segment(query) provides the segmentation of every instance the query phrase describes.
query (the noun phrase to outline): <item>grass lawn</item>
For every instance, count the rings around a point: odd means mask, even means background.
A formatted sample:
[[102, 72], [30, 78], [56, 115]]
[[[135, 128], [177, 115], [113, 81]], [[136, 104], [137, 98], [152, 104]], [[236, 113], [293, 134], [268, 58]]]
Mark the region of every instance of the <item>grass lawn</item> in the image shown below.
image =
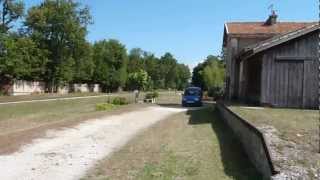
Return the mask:
[[[106, 93], [72, 93], [66, 94], [47, 93], [43, 94], [26, 95], [16, 96], [0, 96], [0, 103], [10, 102], [23, 101], [37, 100], [50, 99], [66, 98], [75, 97], [96, 96], [107, 95]], [[178, 92], [172, 91], [159, 91], [159, 93], [160, 97], [158, 99], [162, 102], [167, 102], [165, 103], [172, 102], [177, 102], [177, 99], [180, 103], [181, 95], [178, 95]], [[113, 95], [115, 95], [129, 97], [131, 101], [134, 101], [134, 96], [133, 92], [123, 92], [121, 93], [113, 93]], [[146, 93], [145, 92], [141, 92], [139, 98], [139, 100], [143, 100], [144, 97]]]
[[[231, 106], [230, 108], [239, 115], [252, 123], [259, 128], [270, 126], [274, 127], [279, 132], [270, 131], [267, 139], [270, 143], [275, 165], [283, 172], [290, 174], [291, 173], [300, 172], [300, 174], [304, 174], [304, 178], [311, 179], [318, 179], [320, 172], [320, 156], [318, 146], [319, 141], [318, 132], [319, 134], [318, 123], [319, 112], [316, 110], [288, 109], [268, 108], [252, 108], [237, 106]], [[269, 136], [271, 132], [272, 136]]]
[[[96, 111], [96, 105], [100, 103], [106, 103], [108, 99], [112, 99], [112, 97], [91, 97], [93, 98], [80, 99], [66, 100], [62, 100], [43, 102], [24, 103], [18, 104], [0, 105], [0, 135], [20, 130], [36, 127], [40, 125], [61, 121], [84, 120], [104, 115], [105, 111]], [[130, 100], [131, 95], [126, 97]], [[118, 95], [121, 96], [125, 96], [127, 95]]]
[[76, 97], [91, 96], [106, 95], [103, 93], [75, 93], [63, 94], [59, 94], [51, 93], [53, 94], [47, 93], [45, 94], [38, 94], [30, 95], [12, 96], [0, 96], [0, 103], [5, 102], [9, 102], [24, 101], [37, 100], [50, 99], [63, 98]]
[[151, 128], [147, 129], [110, 157], [98, 163], [98, 165], [90, 171], [85, 179], [113, 179], [164, 180], [182, 179], [185, 180], [205, 180], [212, 179], [227, 180], [231, 179], [246, 180], [259, 180], [261, 177], [249, 161], [238, 142], [231, 131], [226, 127], [212, 108], [205, 108], [205, 109], [189, 111], [185, 113], [180, 113], [158, 123]]
[[[29, 143], [34, 139], [44, 136], [49, 129], [59, 129], [69, 127], [73, 127], [84, 121], [111, 115], [116, 115], [127, 112], [139, 110], [141, 108], [148, 106], [143, 104], [131, 104], [124, 106], [118, 106], [107, 104], [115, 97], [125, 97], [129, 103], [134, 103], [134, 94], [125, 92], [123, 93], [116, 93], [108, 97], [93, 97], [81, 99], [72, 99], [64, 100], [62, 99], [53, 101], [10, 104], [4, 104], [0, 105], [0, 154], [6, 154], [16, 152], [22, 146]], [[161, 92], [159, 99], [174, 99], [175, 94], [163, 92]], [[44, 95], [37, 96], [25, 97], [23, 98], [38, 99], [42, 98], [44, 99], [48, 97]], [[143, 100], [145, 93], [143, 92], [139, 96], [139, 101]], [[77, 94], [72, 94], [69, 96], [80, 96]], [[5, 97], [8, 98], [18, 98], [16, 97]], [[90, 94], [80, 94], [86, 96]]]
[[308, 146], [310, 151], [316, 152], [318, 147], [315, 142], [318, 135], [318, 120], [319, 112], [316, 110], [310, 110], [288, 109], [266, 108], [259, 108], [257, 109], [238, 106], [230, 106], [231, 109], [245, 119], [251, 122], [257, 126], [269, 125], [275, 127], [279, 132], [282, 139], [294, 142], [298, 144], [302, 144]]
[[[116, 96], [121, 97], [125, 97], [130, 103], [134, 103], [134, 94], [125, 92], [123, 93], [117, 93], [113, 94], [112, 93], [113, 97], [93, 97], [82, 99], [62, 100], [43, 102], [37, 102], [16, 104], [0, 105], [0, 135], [5, 134], [19, 130], [29, 129], [41, 125], [58, 121], [86, 120], [87, 119], [94, 118], [98, 116], [102, 116], [106, 113], [103, 111], [96, 111], [96, 105], [98, 104], [105, 103], [109, 100]], [[47, 94], [41, 95], [21, 96], [11, 97], [0, 97], [0, 101], [11, 101], [32, 100], [52, 98], [87, 96], [99, 95], [100, 94], [85, 93], [81, 94], [77, 92], [76, 94], [60, 95], [51, 95]], [[173, 92], [170, 93], [166, 92], [160, 92], [159, 102], [171, 102], [175, 101], [181, 97]], [[140, 101], [144, 99], [145, 93], [141, 92], [139, 98]], [[110, 108], [112, 111], [116, 108]]]

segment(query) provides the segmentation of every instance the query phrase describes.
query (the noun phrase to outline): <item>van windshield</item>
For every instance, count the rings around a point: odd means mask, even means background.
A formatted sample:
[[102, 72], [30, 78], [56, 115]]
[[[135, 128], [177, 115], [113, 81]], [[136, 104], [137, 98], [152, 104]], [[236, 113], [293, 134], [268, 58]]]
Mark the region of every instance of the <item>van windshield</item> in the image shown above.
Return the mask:
[[184, 95], [189, 96], [200, 96], [201, 94], [200, 90], [194, 89], [186, 89]]

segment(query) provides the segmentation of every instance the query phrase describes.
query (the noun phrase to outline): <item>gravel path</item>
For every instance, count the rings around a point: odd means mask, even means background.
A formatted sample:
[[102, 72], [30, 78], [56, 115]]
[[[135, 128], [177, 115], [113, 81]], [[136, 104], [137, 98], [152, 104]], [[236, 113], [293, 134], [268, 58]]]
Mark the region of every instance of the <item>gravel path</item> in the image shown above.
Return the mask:
[[92, 167], [99, 160], [105, 157], [122, 146], [136, 134], [143, 129], [148, 127], [157, 122], [164, 119], [173, 114], [184, 111], [186, 109], [178, 109], [159, 107], [149, 107], [143, 110], [99, 119], [91, 120], [74, 127], [61, 130], [49, 131], [45, 138], [34, 140], [33, 143], [23, 147], [19, 152], [4, 156], [0, 156], [0, 180], [55, 180], [59, 179], [68, 180], [78, 179], [85, 175], [86, 171]]

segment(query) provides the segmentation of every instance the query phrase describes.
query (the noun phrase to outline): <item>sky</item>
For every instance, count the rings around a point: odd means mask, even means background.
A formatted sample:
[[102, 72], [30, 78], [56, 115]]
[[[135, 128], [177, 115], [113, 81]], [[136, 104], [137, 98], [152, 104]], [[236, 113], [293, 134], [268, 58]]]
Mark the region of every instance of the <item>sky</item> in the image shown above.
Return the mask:
[[[266, 20], [271, 10], [267, 8], [272, 4], [277, 12], [280, 21], [318, 21], [318, 0], [76, 0], [79, 2], [90, 7], [94, 22], [89, 28], [87, 39], [92, 42], [104, 39], [118, 39], [121, 43], [125, 44], [127, 49], [139, 47], [146, 51], [151, 52], [160, 57], [166, 52], [170, 52], [177, 58], [179, 62], [188, 64], [191, 68], [204, 59], [210, 54], [215, 55], [220, 55], [222, 47], [222, 42], [224, 23], [231, 21], [262, 21]], [[27, 7], [39, 4], [42, 0], [24, 0]]]

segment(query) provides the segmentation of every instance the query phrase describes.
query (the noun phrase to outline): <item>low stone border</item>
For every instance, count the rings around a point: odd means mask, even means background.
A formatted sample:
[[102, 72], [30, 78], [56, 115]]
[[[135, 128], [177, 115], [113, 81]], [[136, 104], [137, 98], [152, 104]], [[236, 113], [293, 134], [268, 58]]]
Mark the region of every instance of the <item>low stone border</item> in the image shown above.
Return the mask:
[[217, 102], [217, 107], [223, 119], [226, 123], [233, 131], [237, 137], [240, 141], [249, 158], [252, 162], [259, 172], [261, 172], [265, 179], [272, 179], [272, 176], [277, 174], [280, 172], [275, 169], [270, 152], [268, 145], [262, 132], [253, 125], [247, 121], [243, 119], [233, 112], [221, 102]]

